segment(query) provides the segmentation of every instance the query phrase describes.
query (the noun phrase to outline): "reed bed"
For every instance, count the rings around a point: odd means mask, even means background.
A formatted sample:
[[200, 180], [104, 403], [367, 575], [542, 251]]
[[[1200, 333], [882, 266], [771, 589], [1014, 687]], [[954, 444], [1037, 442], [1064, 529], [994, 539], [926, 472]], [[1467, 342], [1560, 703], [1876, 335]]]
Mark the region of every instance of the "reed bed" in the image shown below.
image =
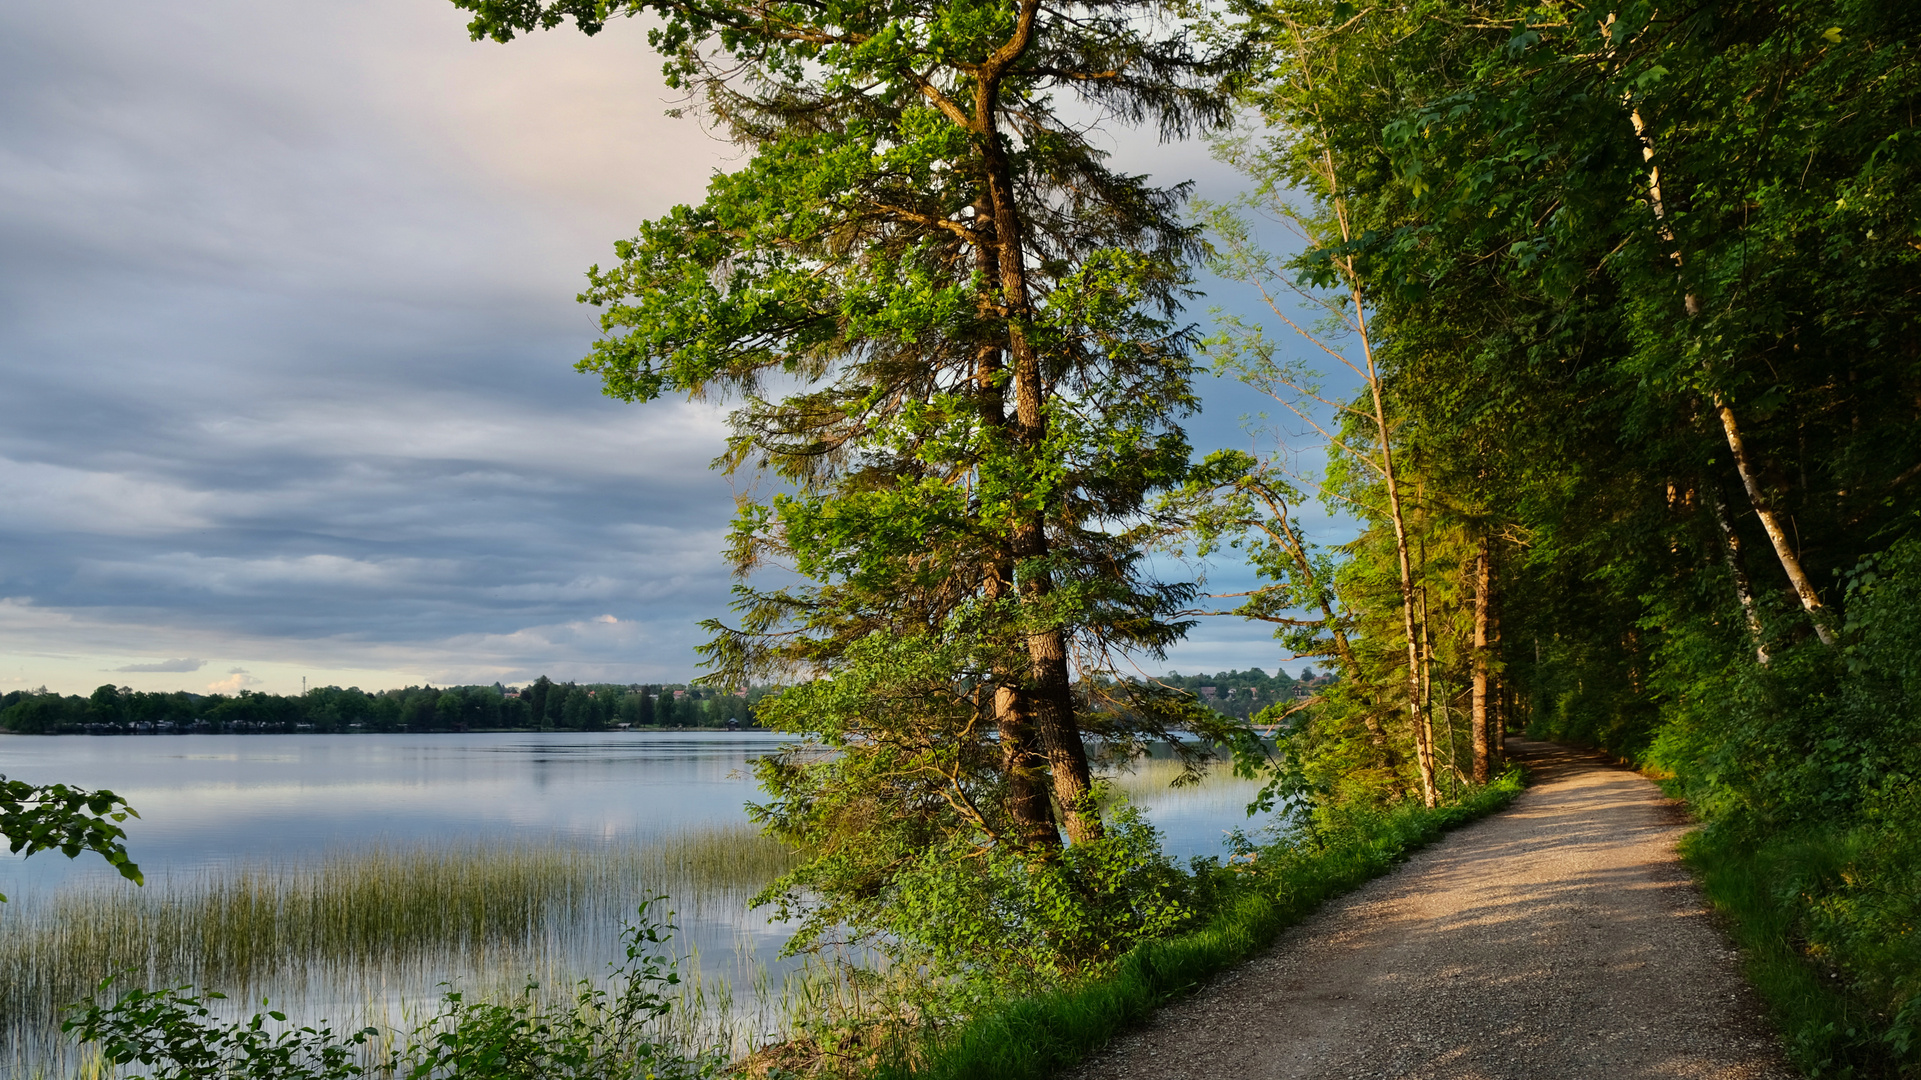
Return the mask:
[[[473, 843], [439, 847], [378, 845], [332, 853], [316, 861], [242, 865], [138, 888], [104, 879], [72, 886], [39, 900], [24, 896], [0, 909], [0, 1029], [15, 1046], [46, 1042], [64, 1005], [85, 996], [106, 976], [118, 973], [151, 986], [191, 983], [247, 999], [270, 989], [276, 1001], [303, 1000], [336, 1008], [352, 1000], [360, 1013], [384, 1015], [451, 979], [519, 988], [530, 974], [548, 986], [562, 985], [598, 968], [582, 958], [611, 956], [621, 923], [646, 896], [666, 894], [683, 917], [740, 918], [750, 895], [794, 863], [794, 855], [747, 825], [689, 832], [651, 843], [600, 845]], [[706, 1003], [725, 991], [697, 982], [689, 988]]]
[[1235, 777], [1228, 762], [1213, 761], [1197, 785], [1176, 788], [1174, 784], [1183, 774], [1181, 762], [1168, 757], [1147, 757], [1138, 759], [1103, 775], [1116, 792], [1137, 803], [1149, 803], [1179, 792], [1190, 798], [1203, 795], [1211, 798], [1242, 799], [1259, 788], [1258, 782]]

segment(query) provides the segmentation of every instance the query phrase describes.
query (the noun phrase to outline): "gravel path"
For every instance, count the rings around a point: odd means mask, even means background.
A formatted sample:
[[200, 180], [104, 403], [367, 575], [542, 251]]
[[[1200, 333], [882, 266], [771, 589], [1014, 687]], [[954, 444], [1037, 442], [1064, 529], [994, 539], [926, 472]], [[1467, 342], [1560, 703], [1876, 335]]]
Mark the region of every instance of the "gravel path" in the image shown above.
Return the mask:
[[1510, 753], [1529, 761], [1533, 782], [1509, 810], [1451, 835], [1287, 933], [1273, 948], [1187, 1000], [1163, 1009], [1149, 1026], [1125, 1037], [1071, 1075], [1078, 1080], [1115, 1080], [1409, 1077], [1494, 1079], [1791, 1078], [1738, 970], [1737, 957], [1717, 930], [1674, 850], [1689, 821], [1648, 780], [1588, 755], [1547, 744], [1510, 740]]

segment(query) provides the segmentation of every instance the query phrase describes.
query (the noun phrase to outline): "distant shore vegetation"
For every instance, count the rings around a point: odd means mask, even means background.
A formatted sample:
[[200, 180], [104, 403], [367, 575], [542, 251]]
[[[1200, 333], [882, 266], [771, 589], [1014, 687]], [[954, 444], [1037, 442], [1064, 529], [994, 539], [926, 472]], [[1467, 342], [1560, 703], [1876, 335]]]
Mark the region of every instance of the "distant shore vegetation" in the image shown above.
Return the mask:
[[[13, 691], [0, 697], [0, 730], [23, 734], [350, 733], [455, 732], [506, 730], [604, 731], [655, 728], [749, 729], [759, 727], [755, 710], [778, 687], [752, 686], [731, 691], [686, 684], [559, 683], [544, 676], [524, 685], [413, 686], [379, 691], [325, 686], [294, 696], [242, 690], [236, 695], [138, 691], [104, 684], [88, 696], [64, 695], [44, 689]], [[1299, 680], [1279, 671], [1271, 675], [1258, 668], [1199, 675], [1168, 674], [1153, 681], [1192, 695], [1218, 713], [1247, 721], [1272, 704], [1303, 695], [1326, 678], [1307, 670]]]
[[543, 676], [525, 685], [416, 686], [372, 692], [355, 687], [318, 687], [296, 696], [242, 690], [235, 695], [140, 691], [105, 684], [86, 697], [39, 690], [11, 692], [0, 698], [0, 729], [23, 734], [292, 733], [372, 733], [519, 730], [607, 731], [628, 728], [721, 728], [755, 726], [755, 705], [775, 688], [751, 687], [730, 692], [685, 684], [560, 683]]

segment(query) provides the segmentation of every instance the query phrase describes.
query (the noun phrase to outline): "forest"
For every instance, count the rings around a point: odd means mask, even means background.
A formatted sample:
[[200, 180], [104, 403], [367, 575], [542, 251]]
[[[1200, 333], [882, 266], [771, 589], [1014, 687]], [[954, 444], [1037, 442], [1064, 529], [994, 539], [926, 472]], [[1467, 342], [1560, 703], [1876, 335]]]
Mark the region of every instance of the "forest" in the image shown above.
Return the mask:
[[762, 686], [731, 694], [691, 685], [556, 683], [543, 675], [525, 686], [418, 686], [375, 692], [329, 686], [311, 689], [300, 695], [279, 695], [242, 690], [237, 695], [145, 692], [105, 684], [88, 697], [16, 690], [0, 698], [0, 728], [21, 734], [322, 733], [535, 730], [603, 731], [626, 727], [726, 727], [730, 721], [744, 727], [753, 726], [753, 707], [770, 689]]
[[[693, 684], [557, 683], [543, 675], [524, 686], [483, 685], [417, 686], [374, 692], [330, 686], [310, 689], [301, 695], [280, 695], [244, 690], [235, 695], [137, 691], [105, 684], [86, 697], [35, 690], [0, 694], [0, 729], [22, 734], [360, 733], [510, 730], [598, 731], [637, 728], [756, 726], [754, 706], [779, 688], [755, 685], [730, 694]], [[1257, 669], [1196, 676], [1167, 675], [1155, 681], [1190, 693], [1220, 713], [1246, 719], [1271, 703], [1291, 697], [1298, 683], [1281, 672], [1272, 677]]]
[[[713, 176], [705, 199], [645, 223], [587, 278], [603, 334], [578, 367], [623, 401], [685, 396], [733, 403], [725, 470], [775, 481], [741, 506], [725, 553], [738, 575], [732, 612], [707, 621], [706, 679], [784, 688], [755, 702], [754, 721], [835, 751], [766, 758], [755, 820], [804, 857], [760, 898], [796, 924], [795, 952], [860, 944], [927, 978], [822, 1021], [812, 1058], [918, 1075], [1037, 1075], [1256, 947], [1317, 898], [1391, 865], [1401, 850], [1511, 795], [1500, 736], [1510, 731], [1597, 748], [1658, 778], [1701, 822], [1685, 852], [1736, 937], [1796, 1064], [1821, 1075], [1921, 1076], [1921, 200], [1921, 8], [1895, 0], [1727, 0], [1676, 7], [1581, 0], [1233, 0], [1217, 5], [679, 0], [457, 0], [477, 41], [641, 17], [685, 108], [744, 149], [739, 168]], [[1290, 808], [1291, 826], [1226, 859], [1178, 866], [1102, 776], [1150, 749], [1267, 780], [1264, 806]], [[1127, 679], [1223, 612], [1276, 626], [1277, 655], [1332, 675], [1281, 694], [1266, 678]], [[1115, 170], [1101, 140], [1119, 130], [1205, 140], [1247, 179], [1243, 198], [1198, 205], [1185, 184]], [[1255, 454], [1193, 446], [1185, 426], [1209, 373], [1242, 380], [1309, 436]], [[1161, 552], [1249, 562], [1262, 584], [1233, 598], [1207, 596]], [[1201, 313], [1202, 271], [1266, 298], [1266, 307]], [[1311, 504], [1356, 522], [1354, 538], [1329, 544], [1300, 525]], [[1259, 709], [1219, 710], [1259, 687]]]

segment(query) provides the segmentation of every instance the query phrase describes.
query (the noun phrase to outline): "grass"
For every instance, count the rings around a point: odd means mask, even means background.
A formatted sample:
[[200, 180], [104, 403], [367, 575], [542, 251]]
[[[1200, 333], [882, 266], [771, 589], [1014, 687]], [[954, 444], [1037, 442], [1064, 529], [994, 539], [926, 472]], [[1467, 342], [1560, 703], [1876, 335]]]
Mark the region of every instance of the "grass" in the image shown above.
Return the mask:
[[1149, 804], [1172, 795], [1189, 798], [1199, 797], [1224, 802], [1243, 802], [1261, 786], [1259, 782], [1234, 777], [1225, 762], [1214, 762], [1197, 785], [1177, 788], [1173, 784], [1183, 773], [1182, 763], [1170, 758], [1149, 757], [1136, 760], [1103, 776], [1117, 793], [1136, 803]]
[[[1918, 937], [1913, 927], [1872, 936], [1891, 942], [1904, 956], [1837, 956], [1830, 927], [1820, 927], [1821, 916], [1845, 907], [1847, 884], [1859, 874], [1846, 836], [1837, 832], [1775, 837], [1763, 843], [1745, 842], [1708, 828], [1685, 838], [1681, 851], [1743, 955], [1747, 976], [1765, 1002], [1790, 1060], [1807, 1075], [1818, 1077], [1921, 1077], [1921, 1047], [1902, 1034], [1915, 1023], [1912, 985], [1892, 993], [1878, 983], [1916, 980]], [[1861, 979], [1885, 967], [1890, 980]], [[1904, 897], [1912, 908], [1913, 892]]]
[[[126, 971], [151, 986], [191, 983], [245, 997], [270, 988], [276, 998], [332, 995], [331, 1006], [341, 1006], [341, 987], [359, 986], [358, 1012], [378, 1016], [399, 1003], [389, 985], [417, 992], [464, 973], [480, 973], [479, 992], [519, 988], [530, 972], [552, 987], [577, 977], [576, 953], [607, 954], [620, 921], [644, 896], [665, 893], [685, 916], [710, 907], [743, 908], [747, 897], [794, 863], [792, 854], [748, 825], [689, 832], [655, 843], [596, 847], [482, 843], [442, 847], [374, 847], [338, 852], [315, 862], [247, 865], [137, 889], [113, 880], [72, 886], [38, 902], [24, 897], [0, 910], [0, 1027], [18, 1047], [35, 1031], [47, 1032], [65, 1004], [83, 997], [109, 974]], [[704, 1009], [728, 991], [693, 977], [687, 988], [691, 1008]]]
[[1353, 814], [1311, 839], [1285, 841], [1262, 851], [1257, 866], [1224, 907], [1202, 929], [1134, 949], [1111, 977], [1073, 988], [1036, 994], [974, 1018], [911, 1049], [910, 1062], [881, 1069], [882, 1080], [1042, 1080], [1075, 1064], [1125, 1030], [1142, 1022], [1163, 1002], [1188, 994], [1212, 977], [1252, 956], [1328, 900], [1385, 872], [1448, 829], [1505, 807], [1521, 789], [1520, 773], [1512, 771], [1490, 786], [1470, 793], [1460, 804], [1432, 810], [1406, 804], [1384, 812]]

